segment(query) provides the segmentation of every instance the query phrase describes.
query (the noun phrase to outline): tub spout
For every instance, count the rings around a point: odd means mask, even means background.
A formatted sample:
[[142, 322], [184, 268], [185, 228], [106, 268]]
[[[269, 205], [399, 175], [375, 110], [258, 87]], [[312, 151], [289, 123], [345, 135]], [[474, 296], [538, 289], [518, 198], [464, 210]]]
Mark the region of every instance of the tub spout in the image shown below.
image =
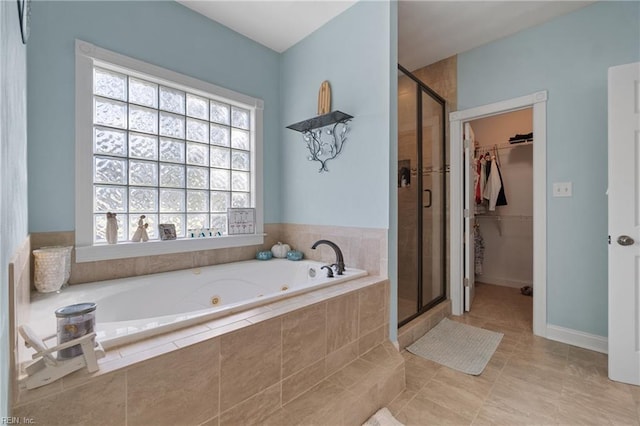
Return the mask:
[[335, 261], [336, 273], [338, 275], [343, 275], [345, 268], [344, 260], [343, 255], [340, 249], [336, 244], [331, 241], [327, 240], [318, 240], [313, 244], [312, 249], [316, 249], [317, 246], [323, 244], [330, 246], [334, 251], [336, 255], [336, 263]]

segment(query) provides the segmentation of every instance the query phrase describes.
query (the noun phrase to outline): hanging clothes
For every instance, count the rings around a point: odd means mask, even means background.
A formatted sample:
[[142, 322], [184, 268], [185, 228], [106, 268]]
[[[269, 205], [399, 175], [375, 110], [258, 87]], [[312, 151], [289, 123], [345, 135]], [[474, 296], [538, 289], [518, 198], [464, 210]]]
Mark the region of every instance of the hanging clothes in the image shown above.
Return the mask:
[[480, 231], [480, 226], [476, 224], [474, 227], [474, 251], [475, 255], [474, 264], [474, 268], [475, 274], [481, 275], [483, 272], [484, 250], [484, 240], [482, 235]]
[[477, 158], [475, 161], [474, 173], [475, 201], [476, 204], [480, 204], [482, 201], [482, 190], [483, 186], [481, 184], [481, 180], [480, 178], [482, 174], [482, 168], [481, 159]]
[[501, 172], [499, 165], [496, 164], [496, 169], [497, 169], [500, 181], [500, 189], [496, 202], [496, 206], [503, 206], [507, 205], [507, 201], [505, 193], [504, 184]]
[[487, 181], [485, 185], [484, 192], [484, 198], [489, 201], [488, 211], [495, 211], [496, 204], [500, 190], [502, 187], [501, 180], [497, 168], [497, 164], [493, 157], [491, 161], [487, 163], [488, 170], [488, 176]]
[[498, 197], [496, 201], [496, 206], [503, 206], [507, 205], [506, 195], [505, 194], [504, 183], [501, 172], [500, 167], [500, 160], [497, 147], [495, 144], [493, 149], [495, 158], [496, 166], [500, 180], [501, 188], [499, 192]]
[[484, 198], [484, 189], [486, 184], [487, 170], [487, 161], [484, 154], [474, 160], [473, 166], [474, 180], [474, 192], [475, 210], [475, 214], [485, 214], [487, 203]]
[[497, 156], [497, 150], [495, 150], [495, 155], [491, 156], [491, 161], [486, 162], [488, 167], [487, 174], [488, 175], [486, 184], [484, 190], [484, 198], [489, 201], [488, 210], [491, 211], [495, 211], [495, 207], [507, 205], [506, 196], [504, 190], [504, 186]]

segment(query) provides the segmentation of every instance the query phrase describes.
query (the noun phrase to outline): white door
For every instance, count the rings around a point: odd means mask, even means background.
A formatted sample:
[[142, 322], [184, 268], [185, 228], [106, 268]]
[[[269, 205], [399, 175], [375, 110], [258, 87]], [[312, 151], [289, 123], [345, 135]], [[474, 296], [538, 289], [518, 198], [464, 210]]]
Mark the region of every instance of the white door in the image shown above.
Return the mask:
[[608, 354], [609, 378], [621, 382], [640, 385], [640, 227], [640, 63], [610, 67], [608, 89], [608, 224], [610, 240], [609, 249]]
[[464, 128], [464, 171], [465, 186], [464, 209], [464, 308], [466, 312], [470, 311], [474, 296], [475, 291], [474, 270], [475, 255], [474, 244], [474, 225], [475, 221], [474, 216], [475, 209], [474, 200], [475, 196], [474, 177], [474, 163], [473, 158], [475, 142], [475, 137], [472, 129], [470, 123], [465, 123]]

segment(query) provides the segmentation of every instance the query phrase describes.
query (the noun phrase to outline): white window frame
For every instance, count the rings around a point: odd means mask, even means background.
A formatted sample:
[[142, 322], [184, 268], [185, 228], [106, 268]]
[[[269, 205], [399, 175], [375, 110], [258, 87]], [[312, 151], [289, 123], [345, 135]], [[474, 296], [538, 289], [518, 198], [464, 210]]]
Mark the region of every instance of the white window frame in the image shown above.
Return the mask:
[[[83, 262], [175, 253], [263, 244], [264, 239], [263, 182], [263, 100], [246, 95], [227, 89], [154, 65], [113, 52], [77, 39], [75, 45], [76, 97], [75, 101], [76, 139], [75, 162], [75, 230], [76, 262]], [[169, 82], [174, 87], [182, 87], [191, 92], [202, 92], [212, 99], [253, 110], [252, 118], [255, 124], [252, 130], [252, 138], [255, 142], [251, 152], [252, 176], [252, 185], [251, 189], [256, 211], [256, 234], [230, 235], [208, 238], [187, 238], [169, 241], [151, 240], [143, 243], [121, 242], [117, 244], [94, 244], [93, 237], [93, 72], [93, 66], [105, 66], [105, 64], [125, 69], [129, 75], [145, 78], [152, 77], [161, 81]]]

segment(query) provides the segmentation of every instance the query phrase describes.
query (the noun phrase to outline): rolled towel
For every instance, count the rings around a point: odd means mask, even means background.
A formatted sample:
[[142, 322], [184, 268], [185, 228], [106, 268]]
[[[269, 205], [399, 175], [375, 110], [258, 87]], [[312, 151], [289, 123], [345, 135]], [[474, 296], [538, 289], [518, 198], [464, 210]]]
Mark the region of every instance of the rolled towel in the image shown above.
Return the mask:
[[403, 426], [405, 425], [395, 419], [389, 410], [385, 407], [379, 410], [362, 425], [365, 426]]

